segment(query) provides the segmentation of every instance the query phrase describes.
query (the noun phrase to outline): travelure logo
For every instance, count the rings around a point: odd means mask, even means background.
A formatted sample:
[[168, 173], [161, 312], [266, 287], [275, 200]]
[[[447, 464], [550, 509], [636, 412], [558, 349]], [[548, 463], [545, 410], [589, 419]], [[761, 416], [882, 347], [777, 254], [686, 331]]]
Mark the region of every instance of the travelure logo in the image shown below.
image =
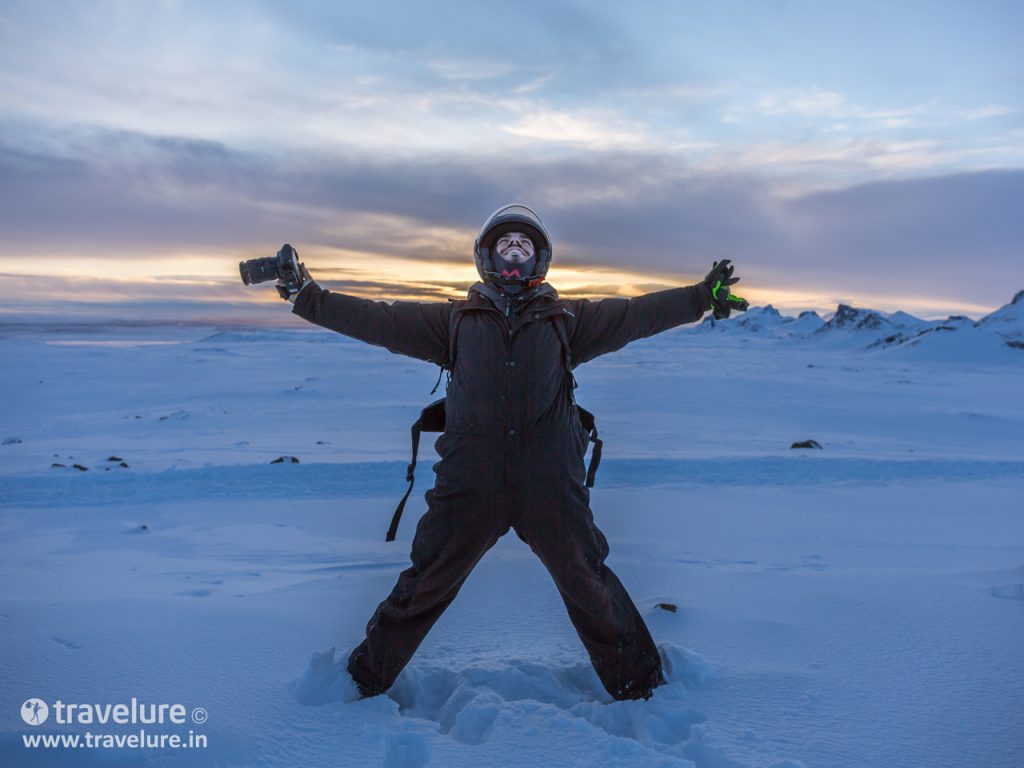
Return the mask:
[[[183, 704], [146, 704], [132, 697], [129, 703], [109, 704], [91, 704], [69, 703], [58, 699], [51, 705], [38, 698], [27, 699], [21, 707], [21, 716], [25, 723], [33, 726], [43, 724], [49, 718], [51, 707], [57, 724], [107, 725], [146, 724], [168, 724], [181, 725], [188, 721], [189, 712]], [[199, 724], [205, 723], [208, 714], [203, 707], [196, 707], [191, 713], [192, 722]]]
[[45, 702], [37, 698], [30, 698], [23, 703], [21, 710], [21, 716], [25, 723], [34, 726], [43, 724], [49, 718], [49, 707]]
[[[72, 703], [57, 699], [48, 702], [32, 696], [20, 706], [21, 717], [26, 724], [34, 727], [49, 722], [52, 727], [20, 734], [25, 749], [174, 749], [204, 749], [208, 747], [207, 736], [190, 728], [181, 728], [189, 722], [201, 725], [208, 721], [208, 713], [204, 707], [193, 707], [190, 712], [183, 704], [151, 703], [140, 702], [135, 696], [125, 703]], [[93, 725], [102, 727], [99, 732], [92, 730]]]

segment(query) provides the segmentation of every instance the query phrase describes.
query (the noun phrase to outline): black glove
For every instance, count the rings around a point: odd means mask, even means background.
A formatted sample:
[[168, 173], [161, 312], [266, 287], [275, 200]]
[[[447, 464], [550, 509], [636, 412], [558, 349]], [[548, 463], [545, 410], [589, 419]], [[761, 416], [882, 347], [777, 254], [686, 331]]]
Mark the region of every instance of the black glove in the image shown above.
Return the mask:
[[313, 282], [303, 264], [298, 261], [298, 252], [291, 246], [286, 243], [278, 254], [280, 276], [275, 286], [280, 296], [284, 299], [294, 303], [296, 296], [307, 285]]
[[731, 294], [729, 287], [739, 281], [739, 277], [732, 278], [734, 267], [730, 266], [730, 259], [713, 262], [713, 268], [706, 276], [704, 282], [708, 287], [712, 295], [711, 309], [716, 320], [728, 318], [732, 310], [741, 311], [747, 311], [749, 303], [740, 297]]

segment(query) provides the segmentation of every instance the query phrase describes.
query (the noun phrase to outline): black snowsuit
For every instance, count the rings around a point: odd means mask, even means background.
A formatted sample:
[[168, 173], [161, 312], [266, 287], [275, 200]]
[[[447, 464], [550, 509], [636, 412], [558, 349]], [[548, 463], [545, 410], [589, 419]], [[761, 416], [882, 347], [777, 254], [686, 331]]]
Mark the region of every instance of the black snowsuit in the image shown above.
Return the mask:
[[352, 653], [347, 667], [365, 696], [387, 691], [482, 556], [511, 527], [541, 560], [556, 584], [571, 619], [605, 688], [616, 699], [645, 697], [663, 681], [660, 658], [643, 619], [615, 574], [604, 563], [609, 547], [592, 518], [583, 462], [588, 439], [572, 404], [562, 345], [549, 316], [563, 314], [574, 367], [631, 342], [699, 319], [712, 301], [706, 284], [661, 291], [630, 299], [564, 300], [547, 283], [511, 300], [489, 284], [477, 283], [464, 300], [430, 303], [372, 301], [308, 286], [297, 297], [293, 312], [313, 323], [397, 353], [443, 365], [449, 362], [449, 336], [454, 314], [460, 312], [453, 370], [446, 394], [446, 430], [437, 441], [436, 483], [425, 495], [428, 508], [417, 526], [411, 549], [411, 564], [368, 622], [366, 638]]

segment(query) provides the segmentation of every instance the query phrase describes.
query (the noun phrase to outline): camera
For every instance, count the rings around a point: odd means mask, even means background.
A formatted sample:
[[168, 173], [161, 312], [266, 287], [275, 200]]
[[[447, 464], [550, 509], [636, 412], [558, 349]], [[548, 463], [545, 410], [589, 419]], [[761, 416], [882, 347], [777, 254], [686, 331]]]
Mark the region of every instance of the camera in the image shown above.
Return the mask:
[[278, 279], [287, 285], [299, 286], [302, 282], [302, 275], [297, 252], [290, 244], [284, 244], [275, 257], [265, 257], [239, 262], [239, 268], [242, 281], [246, 286]]

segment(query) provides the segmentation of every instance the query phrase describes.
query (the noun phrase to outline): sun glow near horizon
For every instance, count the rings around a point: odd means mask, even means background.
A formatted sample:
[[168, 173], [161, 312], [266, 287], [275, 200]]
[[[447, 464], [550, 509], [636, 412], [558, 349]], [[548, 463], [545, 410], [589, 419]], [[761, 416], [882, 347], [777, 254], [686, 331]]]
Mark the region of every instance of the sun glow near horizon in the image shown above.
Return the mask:
[[[34, 308], [56, 306], [68, 301], [68, 316], [96, 307], [121, 306], [128, 315], [141, 305], [155, 302], [166, 308], [180, 304], [180, 317], [198, 316], [192, 305], [203, 307], [199, 315], [208, 318], [217, 307], [262, 309], [281, 302], [271, 285], [243, 286], [237, 267], [239, 261], [259, 257], [250, 247], [203, 253], [192, 251], [137, 258], [113, 256], [45, 257], [21, 264], [8, 263], [0, 276], [6, 295], [24, 297], [23, 301], [9, 299], [6, 316], [31, 316]], [[466, 259], [411, 257], [326, 246], [300, 246], [300, 256], [314, 278], [326, 288], [376, 300], [433, 301], [464, 297], [470, 285], [480, 280], [470, 255]], [[744, 274], [745, 281], [734, 289], [754, 306], [771, 305], [788, 315], [811, 309], [827, 316], [840, 302], [890, 312], [901, 310], [933, 320], [957, 313], [980, 318], [1011, 298], [996, 297], [999, 303], [989, 306], [967, 303], [951, 297], [904, 295], [838, 295], [826, 290], [810, 290], [759, 283]], [[703, 276], [695, 273], [617, 269], [606, 266], [559, 262], [556, 257], [547, 279], [564, 297], [594, 299], [637, 296], [648, 292], [697, 283]], [[744, 275], [741, 263], [736, 274]]]

